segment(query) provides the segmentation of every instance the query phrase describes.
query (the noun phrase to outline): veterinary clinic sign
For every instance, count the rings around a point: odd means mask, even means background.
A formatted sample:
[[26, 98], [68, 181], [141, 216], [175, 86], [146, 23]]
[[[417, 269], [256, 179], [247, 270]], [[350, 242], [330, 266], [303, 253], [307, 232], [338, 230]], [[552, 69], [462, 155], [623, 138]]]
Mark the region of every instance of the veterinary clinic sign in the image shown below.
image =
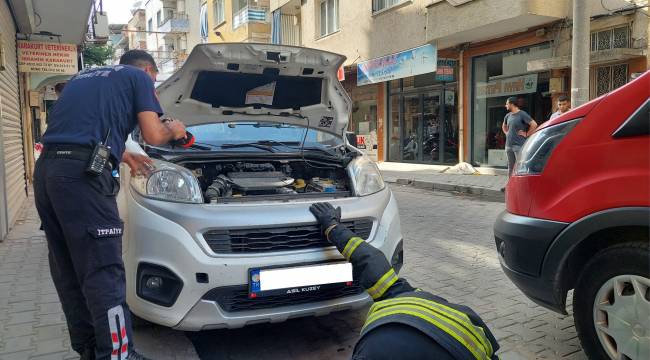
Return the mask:
[[530, 74], [526, 75], [489, 81], [487, 82], [480, 82], [476, 84], [476, 98], [488, 98], [522, 94], [533, 93], [537, 91], [538, 74]]
[[65, 44], [44, 42], [24, 41], [20, 40], [17, 42], [18, 52], [18, 64], [20, 72], [41, 73], [74, 74], [78, 72], [77, 61], [77, 47], [73, 44]]

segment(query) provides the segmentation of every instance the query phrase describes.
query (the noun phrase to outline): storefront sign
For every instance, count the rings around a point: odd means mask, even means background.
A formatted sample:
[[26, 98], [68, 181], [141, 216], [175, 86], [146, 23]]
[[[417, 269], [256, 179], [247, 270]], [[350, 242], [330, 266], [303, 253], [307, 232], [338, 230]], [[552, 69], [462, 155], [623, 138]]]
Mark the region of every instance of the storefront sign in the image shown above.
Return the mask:
[[480, 82], [476, 84], [476, 98], [488, 98], [522, 94], [533, 93], [537, 91], [538, 74], [529, 74], [520, 76], [502, 79], [494, 80], [486, 82]]
[[437, 70], [437, 50], [435, 46], [428, 44], [423, 46], [398, 53], [362, 62], [357, 65], [357, 86], [388, 81], [433, 72]]
[[77, 61], [77, 47], [73, 44], [66, 44], [17, 40], [19, 72], [43, 73], [74, 74], [78, 72]]
[[436, 80], [446, 82], [451, 82], [455, 81], [454, 72], [457, 64], [457, 60], [453, 59], [438, 59], [437, 64], [436, 76]]

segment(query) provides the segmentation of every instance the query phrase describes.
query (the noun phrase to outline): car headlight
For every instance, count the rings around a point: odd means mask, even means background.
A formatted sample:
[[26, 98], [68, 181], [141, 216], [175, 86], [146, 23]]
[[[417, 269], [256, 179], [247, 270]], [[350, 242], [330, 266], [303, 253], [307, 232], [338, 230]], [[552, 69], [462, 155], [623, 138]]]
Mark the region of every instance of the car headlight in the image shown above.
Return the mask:
[[176, 202], [197, 203], [203, 203], [203, 198], [201, 190], [197, 180], [190, 171], [180, 166], [170, 163], [157, 160], [153, 160], [154, 170], [147, 176], [139, 175], [131, 178], [131, 185], [134, 190], [143, 196], [156, 199]]
[[578, 124], [581, 119], [576, 119], [547, 127], [536, 132], [527, 139], [522, 149], [514, 170], [515, 175], [532, 175], [541, 174], [545, 166], [553, 151], [565, 136]]
[[349, 170], [351, 180], [352, 178], [352, 183], [357, 195], [362, 196], [373, 194], [382, 190], [386, 187], [381, 174], [376, 164], [366, 157], [362, 156], [351, 162], [348, 168]]

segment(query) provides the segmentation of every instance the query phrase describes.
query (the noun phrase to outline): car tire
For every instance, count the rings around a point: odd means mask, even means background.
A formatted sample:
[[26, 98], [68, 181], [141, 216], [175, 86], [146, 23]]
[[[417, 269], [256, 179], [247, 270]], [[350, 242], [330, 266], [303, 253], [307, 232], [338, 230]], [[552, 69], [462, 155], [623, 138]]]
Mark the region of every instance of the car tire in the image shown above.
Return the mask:
[[[574, 293], [573, 304], [575, 324], [581, 344], [589, 359], [610, 359], [615, 357], [616, 352], [627, 352], [627, 348], [618, 349], [618, 342], [605, 332], [620, 325], [617, 319], [630, 318], [629, 313], [621, 310], [631, 308], [620, 304], [627, 303], [630, 298], [623, 299], [624, 296], [639, 296], [633, 300], [642, 300], [640, 307], [643, 312], [650, 310], [650, 277], [650, 245], [646, 242], [634, 242], [615, 245], [600, 251], [585, 265], [578, 279]], [[640, 316], [641, 320], [632, 314], [630, 339], [640, 331], [650, 331], [650, 312], [647, 316]], [[620, 339], [627, 339], [627, 332], [610, 332]], [[614, 291], [615, 287], [620, 289], [619, 301], [617, 306]], [[639, 306], [634, 306], [636, 312]], [[596, 306], [597, 301], [601, 306]]]

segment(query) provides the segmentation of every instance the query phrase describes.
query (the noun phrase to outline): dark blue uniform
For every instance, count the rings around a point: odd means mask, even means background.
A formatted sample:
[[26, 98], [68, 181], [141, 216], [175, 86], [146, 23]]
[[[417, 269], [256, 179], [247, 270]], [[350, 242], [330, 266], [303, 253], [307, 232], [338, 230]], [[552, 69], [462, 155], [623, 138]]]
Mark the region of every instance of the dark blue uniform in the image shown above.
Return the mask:
[[[36, 204], [48, 242], [51, 273], [66, 316], [73, 349], [81, 354], [94, 348], [97, 359], [125, 359], [131, 349], [131, 318], [126, 302], [126, 290], [124, 266], [121, 257], [123, 224], [119, 217], [116, 201], [119, 183], [112, 175], [121, 159], [127, 137], [137, 124], [137, 114], [144, 111], [162, 113], [151, 78], [144, 71], [132, 66], [121, 65], [93, 69], [79, 73], [66, 86], [48, 119], [48, 128], [43, 138], [44, 150], [36, 165], [34, 187]], [[93, 147], [104, 139], [110, 128], [110, 136], [107, 144], [111, 149], [111, 161], [98, 177], [84, 172]]]

